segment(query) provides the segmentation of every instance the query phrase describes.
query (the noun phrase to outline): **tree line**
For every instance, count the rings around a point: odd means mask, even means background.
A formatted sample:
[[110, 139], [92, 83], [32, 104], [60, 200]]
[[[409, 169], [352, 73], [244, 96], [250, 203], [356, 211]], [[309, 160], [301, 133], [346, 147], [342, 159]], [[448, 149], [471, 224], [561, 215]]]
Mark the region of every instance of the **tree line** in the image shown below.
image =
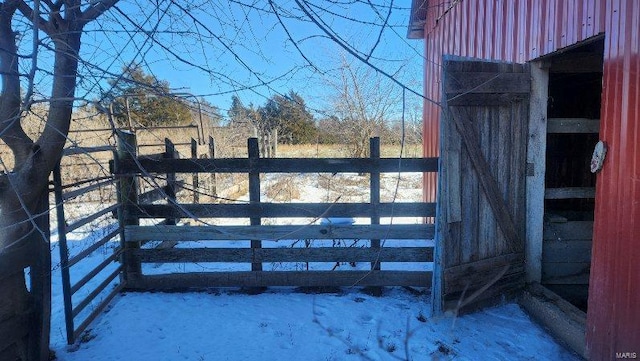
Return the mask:
[[193, 124], [203, 115], [205, 126], [244, 128], [247, 134], [261, 137], [276, 136], [278, 144], [348, 144], [352, 155], [356, 157], [366, 156], [369, 137], [380, 136], [383, 143], [399, 143], [402, 139], [414, 144], [422, 141], [418, 114], [409, 111], [410, 119], [403, 124], [399, 119], [394, 119], [391, 111], [398, 99], [390, 96], [381, 88], [380, 84], [372, 81], [369, 74], [359, 74], [351, 66], [344, 66], [340, 85], [336, 84], [329, 110], [310, 109], [305, 100], [299, 93], [292, 89], [285, 93], [272, 95], [263, 105], [245, 104], [237, 94], [232, 96], [225, 118], [220, 108], [200, 97], [197, 109], [192, 100], [172, 94], [169, 83], [145, 72], [140, 65], [124, 67], [121, 75], [107, 80], [112, 89], [101, 95], [101, 103], [109, 107], [117, 127], [181, 125]]

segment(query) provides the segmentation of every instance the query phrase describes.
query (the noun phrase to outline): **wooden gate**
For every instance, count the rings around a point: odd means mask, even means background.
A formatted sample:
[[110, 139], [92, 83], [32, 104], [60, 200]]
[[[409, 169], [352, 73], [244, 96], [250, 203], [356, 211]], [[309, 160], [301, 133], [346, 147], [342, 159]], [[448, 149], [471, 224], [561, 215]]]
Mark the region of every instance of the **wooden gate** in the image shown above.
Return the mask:
[[[434, 158], [381, 158], [379, 138], [371, 139], [371, 158], [260, 158], [256, 137], [248, 140], [248, 158], [196, 159], [158, 159], [130, 154], [116, 159], [114, 170], [121, 183], [120, 194], [123, 210], [126, 288], [130, 290], [161, 290], [204, 289], [214, 287], [239, 287], [256, 288], [276, 286], [327, 287], [352, 286], [406, 286], [429, 287], [432, 274], [427, 267], [419, 268], [415, 265], [433, 262], [433, 242], [434, 224], [380, 224], [383, 217], [435, 217], [435, 204], [422, 202], [381, 202], [380, 189], [381, 173], [418, 172], [436, 172], [438, 160]], [[245, 173], [248, 177], [249, 202], [198, 204], [182, 204], [174, 199], [152, 204], [143, 201], [135, 192], [135, 182], [170, 173]], [[305, 174], [369, 173], [370, 201], [365, 203], [338, 202], [340, 198], [320, 203], [261, 201], [261, 175], [278, 173]], [[371, 224], [360, 225], [314, 222], [322, 218], [329, 220], [342, 217], [353, 218], [358, 217], [369, 218]], [[215, 219], [249, 219], [250, 225], [227, 225]], [[269, 225], [264, 222], [281, 219], [298, 219], [294, 225]], [[181, 225], [152, 222], [160, 219], [182, 219]], [[156, 242], [171, 243], [171, 247], [149, 247]], [[183, 268], [164, 270], [164, 265], [179, 264]]]
[[524, 284], [524, 266], [526, 153], [528, 132], [530, 77], [528, 65], [463, 60], [459, 58], [444, 60], [441, 135], [441, 170], [439, 176], [438, 213], [434, 272], [433, 305], [435, 313], [452, 309], [460, 311], [491, 303], [498, 297], [520, 289]]

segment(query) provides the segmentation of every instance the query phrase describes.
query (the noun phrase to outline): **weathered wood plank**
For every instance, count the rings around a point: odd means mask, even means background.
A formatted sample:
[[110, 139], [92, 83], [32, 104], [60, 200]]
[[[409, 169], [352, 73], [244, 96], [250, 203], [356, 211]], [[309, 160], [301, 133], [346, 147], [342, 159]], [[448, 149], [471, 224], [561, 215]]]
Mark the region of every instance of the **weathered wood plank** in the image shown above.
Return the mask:
[[600, 119], [572, 118], [548, 118], [547, 133], [599, 133], [600, 127]]
[[515, 265], [522, 264], [525, 256], [521, 253], [511, 253], [513, 254], [508, 254], [459, 265], [447, 268], [444, 275], [445, 279], [463, 278], [475, 274], [473, 273], [492, 272], [506, 265]]
[[473, 106], [477, 107], [496, 106], [508, 106], [516, 102], [522, 101], [526, 99], [526, 94], [511, 94], [507, 93], [501, 94], [488, 94], [466, 93], [461, 94], [457, 94], [451, 97], [447, 103], [451, 106]]
[[245, 158], [191, 159], [165, 159], [160, 162], [155, 160], [139, 158], [137, 160], [125, 159], [119, 160], [115, 172], [120, 175], [129, 174], [138, 174], [142, 168], [149, 173], [165, 173], [169, 172], [182, 173], [247, 173], [251, 172], [266, 173], [368, 173], [376, 171], [383, 173], [406, 172], [438, 172], [438, 158], [403, 158], [401, 162], [395, 158], [382, 158], [376, 161], [369, 158], [260, 158], [256, 161]]
[[556, 241], [579, 240], [591, 240], [593, 237], [593, 221], [570, 221], [572, 222], [560, 223], [554, 223], [546, 222], [544, 223], [543, 238], [545, 241], [549, 240]]
[[435, 217], [435, 203], [405, 203], [397, 202], [395, 203], [381, 203], [376, 207], [367, 203], [270, 203], [248, 204], [180, 204], [176, 206], [155, 204], [151, 205], [139, 205], [129, 211], [132, 216], [139, 218], [189, 218], [193, 217], [202, 218], [249, 218], [258, 215], [263, 218], [296, 217], [309, 217], [313, 218], [328, 217], [370, 217], [377, 213], [380, 217]]
[[[447, 223], [460, 222], [462, 218], [462, 213], [461, 180], [463, 168], [461, 162], [461, 141], [459, 136], [455, 129], [447, 129], [443, 133], [447, 138], [443, 145], [447, 149], [442, 156], [444, 165], [442, 171], [446, 169], [445, 176], [447, 191], [447, 197], [441, 200], [447, 202], [446, 211], [447, 209]], [[441, 124], [442, 127], [450, 128], [450, 125]]]
[[[464, 314], [478, 309], [484, 307], [489, 307], [498, 304], [504, 300], [506, 295], [510, 300], [516, 298], [525, 285], [523, 272], [503, 276], [493, 283], [485, 283], [475, 284], [467, 288], [462, 298], [462, 290], [451, 293], [445, 295], [446, 301], [446, 309], [456, 310], [458, 314]], [[495, 281], [492, 279], [488, 279], [487, 282]], [[461, 302], [463, 307], [458, 307]]]
[[385, 247], [376, 249], [355, 247], [344, 248], [334, 247], [314, 247], [312, 248], [260, 248], [256, 249], [244, 248], [201, 248], [179, 249], [143, 249], [131, 251], [133, 257], [137, 257], [142, 263], [221, 262], [251, 263], [274, 262], [409, 262], [433, 262], [433, 247]]
[[[249, 199], [251, 204], [260, 204], [261, 198], [260, 174], [254, 170], [254, 171], [249, 172]], [[251, 168], [255, 170], [255, 163], [260, 160], [259, 147], [257, 138], [249, 138], [247, 143], [248, 147], [248, 152]], [[261, 225], [261, 215], [258, 213], [254, 213], [250, 219], [251, 226], [257, 226]], [[260, 239], [251, 239], [251, 249], [260, 249], [262, 246]], [[262, 264], [255, 262], [251, 264], [251, 271], [262, 271]]]
[[563, 263], [582, 262], [589, 263], [591, 259], [592, 240], [564, 240], [560, 241], [554, 240], [548, 240], [543, 243], [542, 263]]
[[[469, 258], [467, 262], [494, 256], [496, 247], [495, 244], [499, 242], [504, 242], [504, 237], [498, 230], [495, 217], [486, 194], [482, 192], [476, 175], [473, 171], [473, 166], [468, 156], [466, 161], [469, 165], [470, 177], [474, 177], [473, 186], [473, 192], [477, 201], [476, 207], [467, 209], [471, 214], [468, 216], [473, 219], [472, 222], [476, 222], [477, 233], [472, 235], [477, 253], [474, 258]], [[501, 131], [501, 119], [498, 115], [498, 109], [486, 107], [476, 109], [476, 125], [479, 129], [480, 140], [484, 156], [491, 165], [492, 174], [503, 182], [507, 180], [496, 173], [500, 170], [497, 161], [499, 155], [504, 153], [504, 142], [499, 140], [500, 135], [504, 136], [504, 132]]]
[[432, 239], [434, 234], [434, 224], [419, 224], [411, 225], [395, 224], [393, 225], [303, 225], [299, 226], [285, 225], [237, 226], [125, 226], [125, 239], [129, 242], [152, 240], [192, 241], [197, 240], [243, 240], [258, 239], [267, 240], [290, 239], [370, 239], [374, 238], [397, 239]]
[[512, 251], [518, 251], [524, 248], [524, 244], [517, 232], [513, 218], [509, 211], [496, 180], [491, 173], [489, 164], [482, 153], [477, 133], [471, 127], [465, 126], [465, 122], [458, 116], [454, 116], [449, 112], [448, 121], [452, 121], [455, 125], [463, 141], [464, 146], [471, 161], [478, 175], [478, 179], [493, 211], [500, 229], [504, 235], [508, 244], [499, 246], [500, 249], [509, 249]]
[[463, 72], [457, 73], [453, 72], [449, 72], [447, 76], [443, 78], [444, 86], [443, 84], [445, 95], [458, 94], [491, 94], [508, 93], [513, 94], [521, 93], [528, 94], [530, 90], [528, 73], [511, 73], [479, 72]]
[[533, 284], [528, 286], [519, 302], [533, 318], [547, 329], [548, 329], [553, 336], [567, 344], [567, 345], [586, 360], [587, 358], [585, 337], [586, 323], [586, 314], [553, 292], [537, 284]]
[[116, 146], [106, 145], [107, 146], [84, 147], [71, 147], [63, 149], [63, 156], [66, 156], [82, 154], [87, 154], [99, 152], [108, 152], [106, 151], [112, 152], [116, 150]]
[[[506, 265], [490, 269], [469, 273], [462, 277], [458, 274], [456, 275], [448, 273], [445, 274], [445, 294], [453, 294], [467, 290], [468, 293], [481, 288], [488, 284], [501, 272]], [[520, 282], [524, 283], [524, 264], [511, 264], [500, 279], [501, 280], [509, 277], [514, 279], [521, 278]]]
[[[128, 225], [139, 225], [139, 219], [132, 215], [132, 210], [136, 209], [139, 202], [138, 197], [139, 182], [138, 177], [120, 177], [117, 182], [119, 208], [118, 209], [118, 218], [120, 235], [123, 237], [123, 231], [122, 227]], [[137, 156], [137, 142], [135, 134], [121, 130], [116, 131], [117, 139], [117, 150], [113, 168], [118, 173], [121, 169], [121, 162], [125, 160], [134, 160]], [[126, 281], [130, 275], [134, 276], [141, 273], [141, 267], [139, 263], [131, 262], [124, 262], [125, 269], [123, 278]], [[141, 244], [127, 243], [123, 245], [125, 249], [139, 248]]]
[[[380, 202], [380, 172], [372, 172], [370, 175], [370, 202], [374, 207], [375, 214], [371, 218], [370, 223], [373, 225], [380, 225], [380, 218], [376, 211], [377, 206]], [[371, 159], [378, 160], [380, 159], [380, 137], [375, 137], [370, 139], [370, 155]], [[371, 267], [372, 270], [381, 270], [380, 264], [381, 260], [374, 257], [372, 260]], [[371, 239], [371, 248], [378, 249], [381, 247], [380, 239]]]
[[531, 94], [529, 112], [529, 127], [527, 142], [527, 163], [530, 167], [531, 173], [527, 174], [526, 185], [526, 220], [525, 224], [526, 232], [526, 264], [527, 282], [540, 282], [541, 278], [542, 236], [544, 213], [544, 200], [546, 153], [547, 110], [549, 73], [543, 66], [542, 61], [531, 62]]
[[221, 272], [151, 275], [143, 276], [130, 280], [126, 287], [135, 290], [168, 290], [191, 289], [203, 289], [217, 287], [258, 287], [281, 286], [316, 287], [387, 286], [402, 286], [431, 287], [431, 272], [425, 271], [261, 271], [257, 272], [247, 271], [239, 272]]
[[545, 189], [545, 199], [595, 199], [595, 187], [567, 187], [565, 188], [549, 188]]

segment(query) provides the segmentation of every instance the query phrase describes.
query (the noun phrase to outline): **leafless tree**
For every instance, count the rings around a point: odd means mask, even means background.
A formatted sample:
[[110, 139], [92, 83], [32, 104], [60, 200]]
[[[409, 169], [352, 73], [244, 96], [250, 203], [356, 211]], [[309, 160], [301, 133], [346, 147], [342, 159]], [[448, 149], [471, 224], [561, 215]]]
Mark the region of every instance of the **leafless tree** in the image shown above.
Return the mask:
[[338, 128], [342, 139], [346, 141], [352, 157], [363, 157], [368, 155], [369, 139], [374, 136], [380, 136], [387, 127], [386, 122], [391, 121], [392, 112], [397, 110], [401, 102], [401, 92], [394, 88], [394, 85], [373, 69], [357, 61], [350, 61], [343, 55], [341, 59], [341, 65], [337, 72], [337, 76], [328, 79], [327, 81], [332, 90], [332, 94], [327, 113], [334, 115], [338, 122]]
[[[348, 99], [338, 111], [351, 121], [378, 124], [383, 120], [392, 100], [379, 94], [368, 94], [386, 78], [401, 88], [409, 88], [394, 77], [398, 66], [385, 64], [377, 53], [385, 33], [398, 31], [389, 21], [391, 12], [401, 10], [392, 1], [377, 3], [355, 1], [351, 10], [346, 3], [329, 1], [319, 2], [296, 0], [295, 5], [273, 1], [246, 1], [214, 2], [202, 0], [178, 1], [174, 0], [138, 1], [98, 0], [0, 0], [0, 141], [10, 149], [13, 159], [0, 159], [0, 259], [19, 251], [36, 260], [31, 266], [31, 295], [27, 290], [22, 268], [7, 282], [1, 281], [2, 293], [10, 299], [0, 304], [0, 317], [23, 313], [30, 301], [35, 309], [44, 310], [38, 320], [39, 336], [8, 357], [35, 360], [48, 358], [48, 306], [50, 294], [50, 273], [48, 181], [50, 172], [60, 160], [68, 136], [74, 108], [82, 100], [94, 100], [95, 96], [110, 91], [106, 79], [117, 77], [123, 65], [139, 64], [150, 71], [159, 58], [176, 71], [196, 72], [211, 83], [211, 93], [196, 96], [223, 96], [242, 91], [261, 95], [265, 99], [291, 88], [290, 81], [301, 72], [325, 76], [329, 71], [324, 65], [325, 56], [312, 57], [312, 50], [318, 48], [317, 40], [342, 47], [350, 56], [341, 71], [342, 92]], [[264, 70], [279, 62], [271, 54], [273, 45], [289, 49], [288, 57], [298, 59], [298, 63], [271, 73]], [[35, 135], [25, 132], [23, 121], [37, 104], [44, 104], [41, 129]], [[369, 42], [338, 33], [331, 25], [343, 22], [343, 28], [367, 27]], [[374, 130], [365, 126], [359, 140], [368, 138]], [[279, 44], [264, 44], [276, 35], [280, 36]], [[361, 77], [372, 79], [364, 85], [357, 81]], [[32, 300], [34, 292], [39, 292], [37, 300]], [[356, 67], [356, 60], [366, 65]], [[295, 29], [307, 29], [298, 34]]]
[[[116, 0], [93, 1], [87, 4], [79, 0], [57, 1], [33, 1], [31, 5], [19, 0], [0, 1], [0, 72], [2, 79], [2, 91], [0, 95], [0, 138], [10, 148], [13, 155], [13, 169], [0, 175], [0, 255], [19, 249], [36, 256], [35, 262], [31, 264], [31, 285], [34, 307], [38, 308], [30, 341], [15, 351], [17, 357], [33, 359], [48, 359], [49, 322], [48, 317], [50, 290], [50, 253], [48, 243], [48, 184], [49, 174], [59, 160], [67, 138], [74, 103], [82, 33], [86, 25], [99, 17], [114, 4]], [[22, 128], [21, 119], [33, 104], [35, 73], [39, 66], [39, 50], [45, 46], [50, 48], [53, 55], [52, 69], [48, 71], [52, 80], [45, 127], [36, 139], [29, 137]], [[6, 285], [10, 288], [3, 291], [10, 299], [1, 316], [24, 313], [29, 304], [23, 274], [17, 273]], [[30, 67], [27, 73], [21, 73], [20, 63], [19, 41], [24, 41], [31, 37]], [[26, 78], [27, 88], [22, 98], [21, 78]]]

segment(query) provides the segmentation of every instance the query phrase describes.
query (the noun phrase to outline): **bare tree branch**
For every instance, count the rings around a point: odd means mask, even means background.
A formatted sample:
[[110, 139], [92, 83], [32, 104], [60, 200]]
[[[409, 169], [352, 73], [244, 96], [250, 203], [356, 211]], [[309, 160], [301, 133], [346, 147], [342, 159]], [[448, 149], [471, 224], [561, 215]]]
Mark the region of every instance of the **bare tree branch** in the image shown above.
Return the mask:
[[115, 5], [119, 0], [102, 0], [98, 1], [94, 1], [90, 7], [83, 12], [81, 17], [83, 24], [85, 24], [96, 19]]
[[42, 17], [35, 13], [36, 16], [34, 18], [34, 11], [25, 1], [19, 0], [21, 1], [11, 1], [16, 3], [20, 12], [26, 17], [30, 19], [35, 19], [38, 21], [34, 24], [40, 29], [46, 31], [48, 23], [46, 19]]
[[29, 138], [20, 125], [20, 81], [18, 69], [18, 58], [16, 42], [16, 36], [11, 27], [11, 20], [17, 8], [17, 2], [13, 1], [0, 3], [0, 73], [2, 73], [2, 93], [0, 93], [0, 138], [7, 144], [14, 154], [14, 164], [21, 165], [25, 161], [29, 154], [33, 141]]

